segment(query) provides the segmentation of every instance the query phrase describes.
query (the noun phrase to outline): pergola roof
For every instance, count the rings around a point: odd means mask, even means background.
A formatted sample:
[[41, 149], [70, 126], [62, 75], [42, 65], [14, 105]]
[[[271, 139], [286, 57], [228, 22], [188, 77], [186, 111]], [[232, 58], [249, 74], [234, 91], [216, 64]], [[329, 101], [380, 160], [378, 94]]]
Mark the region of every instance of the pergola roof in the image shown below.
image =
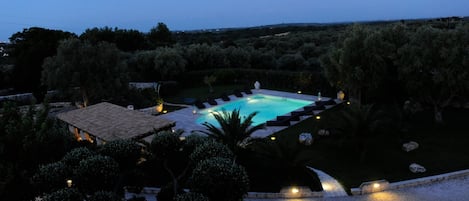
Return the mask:
[[159, 117], [150, 115], [137, 111], [128, 109], [120, 106], [105, 102], [101, 103], [63, 113], [58, 114], [58, 118], [63, 121], [88, 133], [105, 141], [110, 141], [120, 139], [139, 139], [152, 134], [154, 130], [159, 131], [169, 129], [175, 126], [175, 122]]

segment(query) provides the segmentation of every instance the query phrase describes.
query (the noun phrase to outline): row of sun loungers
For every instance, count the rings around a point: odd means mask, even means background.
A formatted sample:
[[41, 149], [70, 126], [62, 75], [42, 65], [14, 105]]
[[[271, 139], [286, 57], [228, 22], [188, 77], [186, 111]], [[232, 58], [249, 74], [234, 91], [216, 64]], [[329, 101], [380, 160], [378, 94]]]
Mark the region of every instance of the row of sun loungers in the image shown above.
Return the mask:
[[[198, 109], [202, 109], [206, 108], [206, 107], [202, 101], [198, 100], [197, 99], [194, 103], [194, 104]], [[220, 97], [223, 101], [230, 101], [230, 99], [226, 93], [222, 93]], [[211, 105], [217, 105], [217, 102], [212, 98], [207, 98], [206, 102]], [[234, 90], [234, 95], [237, 97], [243, 97], [243, 95], [240, 90]], [[245, 89], [241, 91], [244, 92], [246, 94], [253, 94], [251, 90], [249, 88], [245, 88]]]
[[312, 115], [316, 115], [315, 111], [319, 111], [324, 110], [327, 108], [324, 106], [334, 105], [337, 103], [332, 99], [331, 99], [327, 101], [316, 101], [314, 105], [309, 106], [305, 106], [302, 111], [294, 111], [289, 114], [291, 115], [285, 116], [277, 116], [277, 119], [268, 121], [266, 123], [267, 126], [289, 126], [291, 125], [291, 121], [299, 121], [301, 116]]

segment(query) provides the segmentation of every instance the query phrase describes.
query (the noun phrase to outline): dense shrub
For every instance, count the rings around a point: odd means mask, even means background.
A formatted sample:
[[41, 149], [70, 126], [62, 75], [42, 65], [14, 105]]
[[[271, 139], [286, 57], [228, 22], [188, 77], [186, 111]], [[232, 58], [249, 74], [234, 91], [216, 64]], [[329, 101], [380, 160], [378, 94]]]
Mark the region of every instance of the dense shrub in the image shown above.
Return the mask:
[[100, 154], [112, 157], [119, 165], [119, 166], [122, 170], [126, 170], [136, 166], [136, 164], [141, 155], [141, 148], [136, 142], [129, 140], [117, 140], [106, 143], [105, 145], [104, 145], [100, 147], [99, 152]]
[[183, 146], [183, 151], [188, 155], [189, 155], [193, 152], [195, 148], [209, 141], [212, 141], [213, 139], [206, 136], [201, 135], [191, 134], [185, 138], [185, 142]]
[[63, 158], [62, 161], [67, 167], [68, 168], [74, 169], [79, 165], [80, 161], [84, 160], [92, 156], [96, 155], [96, 153], [88, 149], [89, 148], [79, 147], [81, 148], [76, 148], [67, 153]]
[[182, 144], [181, 140], [179, 139], [179, 135], [175, 133], [167, 131], [163, 131], [158, 133], [157, 133], [152, 140], [150, 148], [152, 153], [158, 158], [166, 158], [178, 152], [179, 152], [180, 148], [181, 148]]
[[210, 158], [215, 157], [225, 158], [230, 160], [234, 158], [234, 155], [230, 149], [226, 146], [220, 143], [213, 141], [209, 141], [196, 147], [193, 152], [190, 156], [191, 161], [195, 163], [197, 163]]
[[98, 191], [99, 190], [112, 190], [115, 186], [119, 177], [119, 167], [117, 162], [113, 158], [106, 156], [96, 155], [88, 158], [80, 162], [78, 167], [75, 170], [76, 177], [78, 187], [85, 192], [89, 193]]
[[33, 182], [40, 192], [51, 192], [66, 187], [66, 181], [70, 174], [71, 173], [69, 169], [67, 169], [63, 162], [56, 162], [41, 166], [37, 172], [32, 179]]
[[47, 195], [44, 197], [43, 201], [83, 201], [83, 197], [77, 189], [73, 188], [64, 188]]
[[201, 193], [207, 196], [211, 200], [215, 200], [236, 201], [241, 200], [244, 195], [248, 192], [249, 186], [249, 179], [245, 170], [243, 167], [236, 164], [230, 159], [215, 157], [200, 162], [195, 168], [191, 177], [191, 191]]

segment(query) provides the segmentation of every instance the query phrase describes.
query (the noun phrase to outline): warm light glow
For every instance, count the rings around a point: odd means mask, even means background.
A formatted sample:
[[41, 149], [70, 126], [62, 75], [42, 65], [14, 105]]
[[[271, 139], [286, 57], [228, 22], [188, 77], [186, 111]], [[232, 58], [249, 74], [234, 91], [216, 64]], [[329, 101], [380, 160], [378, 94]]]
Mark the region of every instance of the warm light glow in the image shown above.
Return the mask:
[[322, 118], [319, 116], [314, 117], [317, 119], [315, 120], [320, 120]]
[[180, 141], [183, 141], [187, 138], [185, 136], [181, 136], [179, 137]]
[[292, 193], [295, 194], [299, 193], [299, 189], [295, 187], [294, 186], [291, 190]]
[[163, 110], [163, 112], [165, 115], [168, 111], [167, 110]]
[[378, 183], [374, 183], [373, 186], [373, 188], [379, 188], [380, 186], [380, 184]]
[[302, 94], [302, 91], [300, 90], [296, 92], [299, 94]]
[[71, 179], [70, 179], [66, 181], [68, 187], [70, 188], [72, 185], [73, 184]]
[[326, 191], [333, 189], [332, 188], [332, 186], [328, 183], [322, 183], [323, 190]]
[[349, 105], [352, 103], [349, 101], [347, 101], [346, 104]]
[[271, 136], [270, 138], [272, 141], [276, 140], [276, 137], [275, 136]]

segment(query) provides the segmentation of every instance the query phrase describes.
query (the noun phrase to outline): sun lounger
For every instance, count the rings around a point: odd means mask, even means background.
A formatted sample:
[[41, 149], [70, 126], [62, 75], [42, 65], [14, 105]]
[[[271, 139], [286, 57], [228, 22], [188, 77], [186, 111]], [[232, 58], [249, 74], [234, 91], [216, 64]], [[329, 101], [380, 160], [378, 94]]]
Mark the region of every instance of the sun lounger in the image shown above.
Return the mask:
[[198, 109], [202, 109], [206, 108], [204, 104], [199, 100], [196, 100], [194, 103], [194, 104]]
[[221, 96], [221, 99], [226, 102], [226, 101], [230, 101], [230, 99], [224, 92]]
[[234, 90], [234, 95], [237, 97], [243, 97], [242, 93], [238, 90]]
[[253, 94], [251, 90], [248, 88], [246, 88], [242, 91], [245, 92], [247, 94]]
[[207, 102], [211, 105], [217, 105], [217, 102], [212, 98], [207, 98]]

